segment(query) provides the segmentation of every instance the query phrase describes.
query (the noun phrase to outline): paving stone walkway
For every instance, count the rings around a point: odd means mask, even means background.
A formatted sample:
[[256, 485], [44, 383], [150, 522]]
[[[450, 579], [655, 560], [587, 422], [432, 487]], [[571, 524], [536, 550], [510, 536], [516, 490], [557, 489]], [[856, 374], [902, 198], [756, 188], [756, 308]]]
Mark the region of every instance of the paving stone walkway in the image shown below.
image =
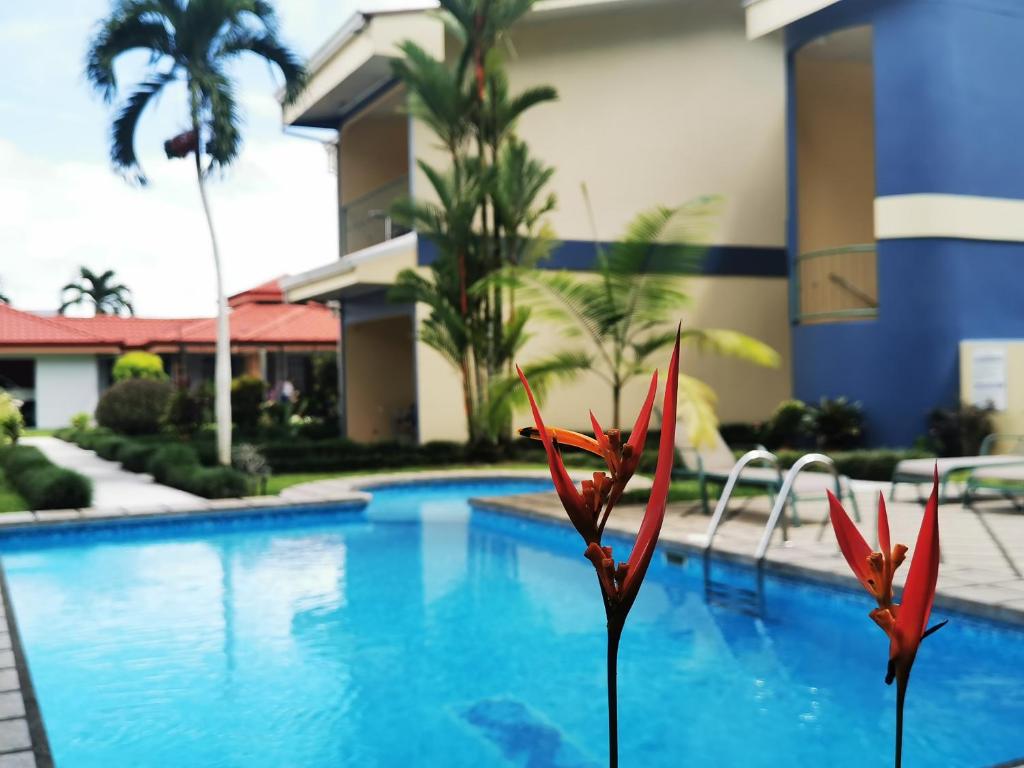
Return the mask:
[[164, 507], [171, 509], [191, 509], [204, 504], [205, 500], [192, 494], [156, 483], [149, 475], [129, 472], [122, 469], [119, 463], [105, 460], [97, 456], [94, 452], [85, 450], [74, 444], [51, 437], [33, 437], [24, 439], [23, 443], [37, 447], [54, 463], [74, 470], [90, 478], [93, 483], [93, 508], [97, 510], [110, 510], [131, 511], [142, 508], [149, 509]]

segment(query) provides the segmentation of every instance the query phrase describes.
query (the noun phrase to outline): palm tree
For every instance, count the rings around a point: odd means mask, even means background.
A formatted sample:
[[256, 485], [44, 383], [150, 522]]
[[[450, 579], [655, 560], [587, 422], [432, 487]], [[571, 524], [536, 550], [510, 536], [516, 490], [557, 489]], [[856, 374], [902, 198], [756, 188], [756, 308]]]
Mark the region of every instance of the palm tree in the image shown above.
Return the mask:
[[[689, 298], [680, 279], [696, 271], [706, 250], [695, 243], [706, 242], [722, 201], [716, 197], [703, 197], [677, 208], [660, 207], [637, 216], [628, 227], [624, 238], [607, 248], [598, 247], [594, 279], [584, 279], [576, 272], [530, 269], [515, 270], [514, 277], [542, 313], [562, 324], [567, 336], [585, 339], [586, 366], [610, 387], [614, 427], [621, 427], [621, 397], [624, 388], [633, 378], [651, 372], [650, 357], [675, 342], [677, 321]], [[681, 339], [701, 349], [772, 367], [778, 366], [778, 354], [765, 343], [736, 331], [725, 329], [682, 328]], [[702, 441], [716, 424], [713, 391], [700, 380], [680, 375], [684, 417], [695, 440]]]
[[58, 311], [63, 315], [69, 307], [89, 303], [94, 309], [95, 314], [101, 316], [122, 314], [125, 310], [130, 315], [134, 315], [134, 309], [130, 297], [130, 291], [124, 284], [114, 282], [115, 274], [113, 270], [107, 270], [98, 275], [86, 267], [80, 267], [78, 280], [70, 282], [61, 289], [62, 302]]
[[[8, 296], [0, 289], [0, 304], [10, 304], [10, 300]], [[0, 281], [0, 285], [2, 285], [2, 281]]]
[[230, 347], [227, 303], [224, 290], [222, 264], [204, 182], [212, 171], [225, 168], [237, 158], [241, 145], [240, 118], [235, 96], [235, 86], [226, 69], [230, 61], [243, 54], [253, 54], [276, 66], [283, 77], [286, 103], [297, 98], [307, 77], [302, 62], [280, 41], [278, 20], [272, 4], [266, 0], [117, 0], [110, 15], [101, 22], [89, 46], [85, 75], [108, 103], [118, 92], [114, 63], [125, 52], [141, 49], [149, 54], [147, 75], [122, 104], [111, 126], [111, 158], [115, 167], [140, 186], [147, 183], [134, 148], [135, 131], [144, 110], [167, 85], [177, 81], [186, 84], [188, 130], [165, 142], [164, 149], [169, 158], [193, 155], [200, 196], [209, 231], [216, 274], [218, 310], [216, 357], [216, 403], [218, 459], [227, 466], [231, 462]]

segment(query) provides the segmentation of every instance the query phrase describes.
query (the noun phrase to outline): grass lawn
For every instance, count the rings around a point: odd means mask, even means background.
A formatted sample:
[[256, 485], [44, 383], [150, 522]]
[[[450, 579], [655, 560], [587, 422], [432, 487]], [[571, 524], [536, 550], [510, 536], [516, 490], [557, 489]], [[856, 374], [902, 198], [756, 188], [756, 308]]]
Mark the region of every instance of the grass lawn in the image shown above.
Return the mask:
[[[272, 495], [279, 494], [281, 490], [298, 484], [328, 479], [373, 474], [382, 474], [407, 471], [428, 471], [442, 469], [528, 469], [545, 470], [548, 466], [537, 463], [502, 463], [490, 465], [463, 465], [391, 468], [376, 470], [364, 470], [347, 472], [289, 473], [271, 476], [268, 480], [266, 493]], [[674, 481], [670, 488], [669, 502], [695, 501], [700, 499], [699, 483], [695, 480]], [[624, 495], [623, 503], [646, 503], [649, 495], [647, 490], [629, 492]], [[763, 489], [745, 486], [735, 488], [734, 497], [748, 497], [764, 495]], [[712, 484], [708, 489], [712, 500], [717, 499], [718, 487]]]
[[22, 511], [27, 509], [27, 504], [22, 498], [8, 483], [2, 471], [0, 471], [0, 513], [16, 511]]

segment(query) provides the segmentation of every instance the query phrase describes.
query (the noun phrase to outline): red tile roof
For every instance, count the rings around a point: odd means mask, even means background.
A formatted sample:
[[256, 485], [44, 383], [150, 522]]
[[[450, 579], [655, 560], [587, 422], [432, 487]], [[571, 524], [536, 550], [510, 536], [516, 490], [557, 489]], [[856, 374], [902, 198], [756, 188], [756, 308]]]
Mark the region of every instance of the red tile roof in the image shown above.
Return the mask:
[[[104, 316], [85, 318], [59, 317], [43, 317], [0, 305], [0, 350], [7, 346], [38, 346], [81, 347], [110, 346], [135, 349], [178, 344], [213, 345], [216, 339], [216, 318], [188, 318], [162, 319]], [[278, 281], [273, 280], [232, 297], [229, 319], [232, 342], [253, 345], [328, 345], [337, 343], [340, 325], [331, 311], [321, 304], [284, 304]]]

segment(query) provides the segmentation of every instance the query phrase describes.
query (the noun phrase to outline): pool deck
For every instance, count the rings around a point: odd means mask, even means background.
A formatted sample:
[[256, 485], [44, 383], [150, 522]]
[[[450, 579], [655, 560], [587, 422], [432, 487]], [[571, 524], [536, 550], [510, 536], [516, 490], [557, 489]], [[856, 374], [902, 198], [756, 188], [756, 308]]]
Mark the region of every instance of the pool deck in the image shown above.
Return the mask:
[[[1007, 502], [995, 500], [964, 509], [958, 502], [941, 505], [940, 516], [943, 561], [940, 569], [936, 611], [947, 609], [1024, 626], [1024, 517]], [[499, 470], [489, 469], [370, 474], [298, 484], [275, 496], [220, 500], [164, 498], [156, 502], [147, 494], [120, 496], [119, 503], [89, 508], [0, 514], [0, 534], [55, 526], [260, 513], [265, 510], [306, 509], [339, 504], [366, 505], [374, 487], [397, 484], [497, 478], [550, 478], [546, 470]], [[5, 579], [0, 571], [0, 768], [52, 768], [53, 762], [9, 603]], [[825, 501], [804, 501], [797, 507], [803, 524], [788, 527], [788, 541], [782, 542], [781, 525], [764, 560], [767, 571], [856, 589], [857, 583], [839, 552], [828, 524]], [[753, 555], [770, 510], [766, 496], [736, 499], [715, 538], [715, 557], [754, 565]], [[698, 502], [669, 505], [659, 545], [662, 551], [688, 556], [701, 556], [708, 521]], [[568, 519], [553, 492], [477, 499], [473, 503], [487, 509], [568, 526]], [[893, 541], [914, 544], [924, 509], [915, 500], [889, 502], [888, 507]], [[888, 492], [888, 483], [853, 482], [863, 520], [859, 525], [868, 542], [873, 541], [878, 491]], [[642, 505], [618, 507], [608, 524], [608, 531], [629, 536], [635, 534], [644, 513]], [[649, 488], [649, 479], [636, 477], [630, 487]], [[896, 573], [899, 586], [909, 568], [905, 566]], [[570, 472], [576, 482], [590, 475], [585, 472]]]

